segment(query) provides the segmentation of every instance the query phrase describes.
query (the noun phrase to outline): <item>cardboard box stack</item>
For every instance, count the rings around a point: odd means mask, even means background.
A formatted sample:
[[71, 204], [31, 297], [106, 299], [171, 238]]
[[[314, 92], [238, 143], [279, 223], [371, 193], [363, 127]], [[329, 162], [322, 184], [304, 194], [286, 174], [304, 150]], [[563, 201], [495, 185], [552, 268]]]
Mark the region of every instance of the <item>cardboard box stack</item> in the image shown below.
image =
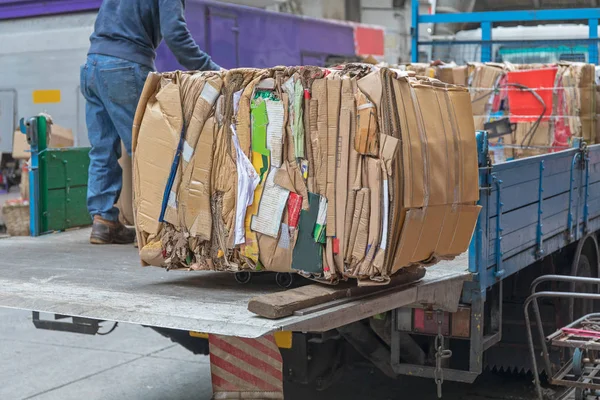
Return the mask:
[[[507, 117], [513, 126], [512, 134], [490, 138], [490, 149], [494, 163], [503, 162], [510, 159], [521, 158], [557, 151], [570, 147], [572, 138], [582, 138], [589, 144], [597, 143], [597, 126], [595, 66], [591, 64], [570, 62], [563, 62], [556, 64], [471, 63], [467, 66], [449, 67], [444, 65], [436, 67], [436, 78], [448, 83], [459, 83], [454, 77], [467, 72], [476, 131], [484, 129], [485, 124]], [[452, 74], [445, 70], [452, 69]]]
[[327, 283], [354, 277], [362, 284], [384, 284], [402, 267], [428, 264], [463, 253], [467, 248], [479, 213], [477, 153], [468, 89], [445, 85], [436, 80], [401, 71], [352, 63], [334, 70], [311, 67], [256, 69], [239, 69], [223, 72], [153, 74], [148, 77], [136, 115], [133, 136], [134, 210], [142, 264], [199, 270], [239, 271], [244, 269], [299, 273]]

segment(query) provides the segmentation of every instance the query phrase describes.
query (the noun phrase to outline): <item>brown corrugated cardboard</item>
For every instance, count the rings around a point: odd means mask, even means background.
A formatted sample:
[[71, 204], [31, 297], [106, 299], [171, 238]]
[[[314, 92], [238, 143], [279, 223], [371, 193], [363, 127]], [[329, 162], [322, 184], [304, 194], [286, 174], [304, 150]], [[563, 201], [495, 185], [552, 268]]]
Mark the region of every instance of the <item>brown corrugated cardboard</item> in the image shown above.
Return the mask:
[[[314, 80], [312, 87], [311, 114], [311, 125], [316, 128], [315, 134], [312, 138], [313, 158], [315, 172], [316, 186], [317, 193], [326, 197], [327, 184], [328, 158], [327, 160], [328, 135], [327, 92], [327, 78]], [[316, 104], [316, 121], [314, 110]]]
[[457, 66], [452, 69], [453, 79], [453, 84], [457, 85], [466, 86], [468, 85], [468, 66]]
[[454, 84], [454, 67], [447, 67], [441, 66], [436, 68], [436, 78], [445, 83], [452, 84]]
[[379, 130], [377, 124], [377, 111], [375, 105], [369, 101], [362, 91], [357, 92], [357, 117], [356, 121], [357, 127], [357, 132], [354, 143], [355, 148], [358, 153], [364, 155], [377, 156], [379, 152]]
[[470, 88], [471, 92], [472, 112], [474, 116], [486, 116], [488, 111], [488, 103], [498, 80], [498, 78], [504, 74], [503, 69], [497, 66], [480, 64], [475, 67], [472, 76], [472, 80]]
[[135, 196], [136, 224], [138, 228], [150, 234], [158, 234], [160, 227], [159, 218], [163, 201], [164, 194], [172, 164], [178, 144], [183, 123], [180, 96], [179, 85], [175, 80], [166, 81], [158, 93], [148, 98], [139, 129], [145, 133], [135, 141], [134, 176], [144, 175], [146, 179], [143, 184], [134, 187]]
[[458, 176], [460, 180], [457, 184], [460, 189], [459, 191], [460, 195], [459, 201], [462, 203], [476, 203], [479, 199], [479, 190], [478, 185], [474, 185], [469, 183], [478, 181], [478, 169], [477, 150], [473, 132], [475, 131], [472, 119], [468, 117], [470, 113], [470, 104], [468, 92], [463, 89], [456, 88], [448, 90], [447, 94], [450, 101], [449, 105], [454, 116], [452, 124], [458, 128], [458, 137], [456, 137], [458, 154], [454, 156], [459, 158], [458, 167], [459, 172]]
[[370, 190], [370, 210], [367, 247], [364, 260], [358, 267], [357, 275], [362, 276], [377, 276], [381, 275], [381, 271], [372, 271], [372, 263], [376, 253], [379, 248], [381, 235], [382, 225], [382, 161], [374, 158], [368, 158], [366, 164], [366, 172], [369, 190]]
[[348, 202], [348, 184], [349, 178], [348, 171], [351, 129], [352, 119], [352, 111], [354, 108], [354, 97], [352, 91], [352, 85], [350, 79], [343, 79], [342, 84], [341, 109], [339, 119], [339, 132], [337, 148], [336, 172], [336, 209], [339, 214], [336, 220], [336, 238], [338, 251], [334, 256], [336, 268], [343, 273], [344, 267], [344, 256], [347, 243], [346, 239], [346, 222], [348, 219], [348, 214], [353, 207], [347, 206]]
[[[477, 157], [469, 91], [410, 73], [355, 65], [336, 70], [304, 69], [236, 70], [225, 73], [165, 74], [147, 85], [134, 126], [135, 215], [142, 246], [140, 252], [143, 262], [174, 268], [235, 271], [258, 268], [281, 272], [295, 271], [332, 284], [341, 279], [357, 278], [361, 285], [388, 283], [393, 272], [412, 264], [428, 264], [466, 249], [477, 218], [478, 180]], [[167, 180], [173, 179], [174, 195], [164, 223], [158, 223]], [[274, 162], [273, 127], [286, 127], [281, 140], [281, 164]], [[172, 160], [182, 134], [184, 150], [175, 175], [171, 177]], [[291, 77], [301, 78], [304, 101], [297, 111], [298, 86]], [[247, 192], [244, 172], [256, 178], [257, 188]], [[147, 162], [151, 155], [160, 153], [159, 172]], [[303, 121], [304, 142], [297, 143], [294, 132]], [[284, 107], [279, 119], [267, 108], [276, 103]], [[200, 94], [209, 89], [213, 101], [205, 102]], [[242, 141], [249, 143], [249, 159], [244, 158]], [[296, 149], [303, 144], [306, 158], [296, 157]], [[369, 111], [365, 136], [362, 123], [365, 109]], [[162, 104], [167, 97], [180, 108]], [[235, 134], [238, 127], [245, 131], [240, 137]], [[301, 110], [302, 121], [295, 118]]]
[[[338, 134], [341, 98], [341, 85], [342, 81], [339, 79], [329, 79], [327, 82], [327, 103], [328, 121], [327, 154], [327, 172], [326, 195], [328, 200], [327, 213], [327, 220], [326, 235], [330, 237], [336, 236], [336, 171], [336, 167], [338, 148]], [[333, 260], [332, 252], [330, 255]]]
[[357, 273], [356, 269], [365, 256], [368, 243], [369, 231], [369, 221], [371, 205], [371, 194], [369, 188], [363, 188], [358, 192], [354, 215], [355, 217], [353, 221], [352, 234], [355, 238], [349, 249], [351, 256], [349, 264], [353, 275]]
[[122, 154], [119, 160], [119, 164], [122, 170], [122, 189], [116, 205], [119, 210], [119, 220], [124, 224], [130, 226], [134, 226], [133, 197], [132, 166], [132, 162], [131, 158], [127, 153], [123, 143], [121, 150]]
[[210, 240], [212, 232], [211, 203], [210, 204], [211, 189], [211, 182], [212, 168], [215, 125], [215, 117], [210, 117], [205, 122], [198, 140], [196, 150], [190, 161], [190, 164], [184, 174], [180, 192], [180, 212], [182, 215], [182, 220], [192, 237], [196, 237], [202, 240]]
[[[49, 125], [48, 148], [63, 148], [72, 147], [74, 144], [73, 134], [72, 130], [53, 123], [51, 118], [48, 118]], [[13, 150], [12, 155], [14, 159], [30, 159], [30, 147], [27, 141], [26, 135], [25, 135], [18, 130], [13, 133]]]

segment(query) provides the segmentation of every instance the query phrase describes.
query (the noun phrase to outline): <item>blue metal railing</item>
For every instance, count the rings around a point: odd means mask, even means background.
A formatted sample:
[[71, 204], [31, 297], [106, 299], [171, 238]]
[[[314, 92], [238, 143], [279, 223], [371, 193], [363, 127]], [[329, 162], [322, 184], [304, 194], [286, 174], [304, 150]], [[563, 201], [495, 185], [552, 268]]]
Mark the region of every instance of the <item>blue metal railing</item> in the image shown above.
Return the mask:
[[[600, 8], [581, 8], [546, 10], [531, 10], [458, 13], [423, 15], [419, 14], [419, 0], [412, 0], [412, 27], [411, 31], [412, 45], [411, 59], [413, 63], [419, 61], [419, 45], [440, 45], [439, 42], [427, 42], [419, 41], [419, 25], [424, 23], [433, 24], [462, 23], [471, 23], [480, 24], [481, 30], [481, 40], [469, 42], [481, 46], [479, 60], [474, 59], [468, 61], [475, 61], [488, 62], [494, 59], [494, 45], [501, 43], [494, 40], [492, 33], [493, 23], [535, 21], [543, 22], [552, 21], [586, 21], [588, 25], [587, 57], [586, 61], [598, 65], [598, 25], [600, 17]], [[455, 45], [460, 42], [452, 42], [451, 45]], [[553, 43], [558, 42], [553, 39]]]

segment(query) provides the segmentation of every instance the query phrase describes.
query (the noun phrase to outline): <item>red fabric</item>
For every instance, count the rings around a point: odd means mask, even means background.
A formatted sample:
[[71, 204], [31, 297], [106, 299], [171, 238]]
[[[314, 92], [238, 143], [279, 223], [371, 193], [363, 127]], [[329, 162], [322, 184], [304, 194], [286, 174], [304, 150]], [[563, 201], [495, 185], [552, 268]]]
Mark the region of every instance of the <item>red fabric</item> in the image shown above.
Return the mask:
[[[532, 89], [540, 96], [546, 105], [546, 109], [544, 113], [544, 121], [551, 115], [553, 108], [553, 91], [546, 88], [553, 88], [558, 68], [544, 68], [543, 69], [516, 71], [507, 72], [508, 84], [520, 84]], [[513, 86], [508, 86], [508, 95], [510, 111], [510, 119], [512, 123], [525, 122], [533, 122], [537, 120], [542, 113], [543, 107], [535, 96], [531, 92], [524, 90], [520, 90]], [[534, 90], [542, 88], [545, 90]]]
[[288, 225], [291, 227], [296, 228], [298, 225], [303, 198], [299, 195], [295, 193], [290, 193], [288, 204]]

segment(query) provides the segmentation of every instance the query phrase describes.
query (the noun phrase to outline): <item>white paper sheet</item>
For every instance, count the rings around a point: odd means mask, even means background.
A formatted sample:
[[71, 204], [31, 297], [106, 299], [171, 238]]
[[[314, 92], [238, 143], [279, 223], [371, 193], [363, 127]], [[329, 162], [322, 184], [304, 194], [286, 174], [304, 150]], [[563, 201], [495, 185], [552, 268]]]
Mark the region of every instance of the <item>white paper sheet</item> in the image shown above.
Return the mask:
[[233, 94], [233, 101], [234, 115], [237, 116], [240, 101], [243, 93], [243, 89], [238, 91]]
[[272, 237], [277, 238], [279, 231], [284, 210], [286, 206], [289, 195], [289, 191], [279, 186], [274, 183], [274, 178], [278, 168], [272, 168], [265, 183], [258, 210], [258, 214], [252, 217], [251, 226], [252, 230]]
[[206, 82], [204, 86], [200, 96], [212, 106], [217, 98], [219, 94], [219, 90], [218, 92], [210, 83]]
[[280, 168], [282, 164], [283, 145], [284, 113], [284, 106], [282, 101], [276, 101], [267, 99], [266, 104], [268, 120], [267, 133], [267, 147], [271, 153], [271, 163], [275, 168]]
[[387, 178], [383, 182], [383, 219], [382, 236], [380, 246], [381, 250], [386, 250], [387, 244], [388, 229], [389, 209], [389, 184]]
[[235, 128], [232, 124], [231, 128], [233, 135], [233, 142], [236, 149], [237, 163], [238, 185], [236, 204], [235, 237], [234, 244], [237, 245], [245, 243], [245, 218], [247, 209], [253, 202], [254, 192], [260, 181], [259, 175], [246, 155], [241, 149], [238, 138], [236, 134]]
[[192, 156], [193, 156], [194, 150], [188, 143], [187, 141], [184, 141], [183, 150], [182, 155], [185, 161], [185, 162], [189, 162]]

